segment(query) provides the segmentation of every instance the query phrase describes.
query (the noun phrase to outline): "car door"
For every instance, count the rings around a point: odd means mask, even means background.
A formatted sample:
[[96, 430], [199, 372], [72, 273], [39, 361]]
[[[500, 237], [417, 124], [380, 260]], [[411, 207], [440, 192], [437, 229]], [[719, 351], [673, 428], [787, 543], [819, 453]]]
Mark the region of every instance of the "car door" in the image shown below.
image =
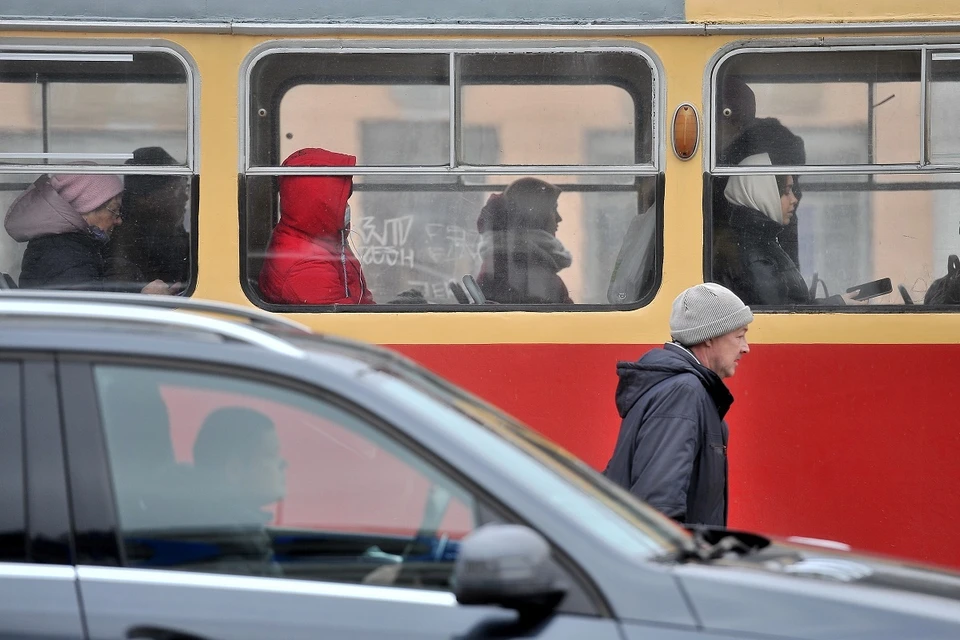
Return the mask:
[[84, 634], [77, 593], [76, 574], [71, 562], [68, 509], [55, 371], [52, 359], [31, 358], [25, 361], [18, 359], [0, 359], [0, 526], [0, 638], [83, 638]]
[[77, 573], [91, 640], [122, 638], [434, 638], [506, 636], [620, 638], [617, 622], [603, 614], [577, 576], [571, 575], [567, 609], [536, 628], [519, 627], [514, 612], [492, 607], [470, 607], [457, 605], [449, 583], [460, 539], [473, 529], [497, 517], [497, 506], [441, 462], [368, 414], [332, 394], [289, 387], [285, 382], [223, 370], [141, 360], [136, 363], [64, 361], [61, 371], [80, 566]]

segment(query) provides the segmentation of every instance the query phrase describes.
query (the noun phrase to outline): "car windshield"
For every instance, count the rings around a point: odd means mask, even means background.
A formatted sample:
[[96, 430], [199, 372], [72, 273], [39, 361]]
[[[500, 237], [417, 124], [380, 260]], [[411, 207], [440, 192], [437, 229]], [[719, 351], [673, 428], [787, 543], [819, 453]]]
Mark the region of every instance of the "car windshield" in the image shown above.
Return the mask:
[[[510, 475], [542, 494], [545, 501], [566, 512], [616, 549], [636, 557], [650, 558], [674, 553], [693, 546], [692, 536], [683, 527], [635, 498], [571, 454], [501, 411], [427, 371], [400, 358], [382, 358], [380, 353], [380, 362], [369, 362], [381, 375], [380, 385], [400, 402], [416, 410], [425, 412], [437, 419], [437, 412], [449, 413], [439, 419], [458, 427], [450, 430], [468, 446], [499, 466], [505, 475]], [[328, 354], [329, 343], [324, 350]]]

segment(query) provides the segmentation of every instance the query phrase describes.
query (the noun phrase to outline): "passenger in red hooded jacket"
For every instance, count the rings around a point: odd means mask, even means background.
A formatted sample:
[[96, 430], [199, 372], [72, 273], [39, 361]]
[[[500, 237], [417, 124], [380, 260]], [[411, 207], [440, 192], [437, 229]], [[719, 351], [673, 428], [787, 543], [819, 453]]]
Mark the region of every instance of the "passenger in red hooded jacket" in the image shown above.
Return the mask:
[[[281, 218], [273, 233], [258, 281], [264, 301], [283, 304], [374, 304], [372, 295], [366, 286], [360, 263], [347, 243], [350, 227], [348, 200], [352, 192], [352, 176], [279, 176]], [[283, 162], [283, 166], [356, 166], [356, 157], [317, 148], [305, 148], [295, 152]]]

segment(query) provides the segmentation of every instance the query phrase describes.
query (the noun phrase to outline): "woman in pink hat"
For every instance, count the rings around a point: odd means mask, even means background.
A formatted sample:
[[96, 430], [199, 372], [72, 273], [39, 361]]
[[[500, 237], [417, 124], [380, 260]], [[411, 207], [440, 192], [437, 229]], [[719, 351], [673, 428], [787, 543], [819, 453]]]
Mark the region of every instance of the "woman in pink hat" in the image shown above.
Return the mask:
[[7, 213], [4, 224], [6, 230], [15, 241], [28, 243], [22, 259], [19, 285], [23, 288], [37, 288], [138, 291], [155, 294], [173, 294], [176, 290], [159, 280], [130, 287], [106, 282], [107, 253], [106, 247], [113, 229], [122, 223], [121, 204], [123, 184], [119, 177], [112, 175], [61, 174], [41, 177], [14, 201]]

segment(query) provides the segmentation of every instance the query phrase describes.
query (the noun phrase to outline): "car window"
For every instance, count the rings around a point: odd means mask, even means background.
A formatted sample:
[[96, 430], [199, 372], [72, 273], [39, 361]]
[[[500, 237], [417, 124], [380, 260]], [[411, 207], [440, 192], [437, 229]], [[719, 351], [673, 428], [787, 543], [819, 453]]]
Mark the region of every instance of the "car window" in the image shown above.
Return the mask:
[[23, 440], [21, 402], [21, 372], [19, 362], [3, 361], [0, 365], [0, 503], [3, 507], [0, 511], [0, 562], [26, 561], [27, 557], [25, 528], [26, 522], [23, 465]]
[[441, 589], [447, 589], [460, 539], [476, 527], [476, 501], [468, 491], [414, 451], [363, 418], [328, 401], [269, 384], [224, 376], [156, 368], [96, 365], [95, 382], [104, 427], [127, 566]]

